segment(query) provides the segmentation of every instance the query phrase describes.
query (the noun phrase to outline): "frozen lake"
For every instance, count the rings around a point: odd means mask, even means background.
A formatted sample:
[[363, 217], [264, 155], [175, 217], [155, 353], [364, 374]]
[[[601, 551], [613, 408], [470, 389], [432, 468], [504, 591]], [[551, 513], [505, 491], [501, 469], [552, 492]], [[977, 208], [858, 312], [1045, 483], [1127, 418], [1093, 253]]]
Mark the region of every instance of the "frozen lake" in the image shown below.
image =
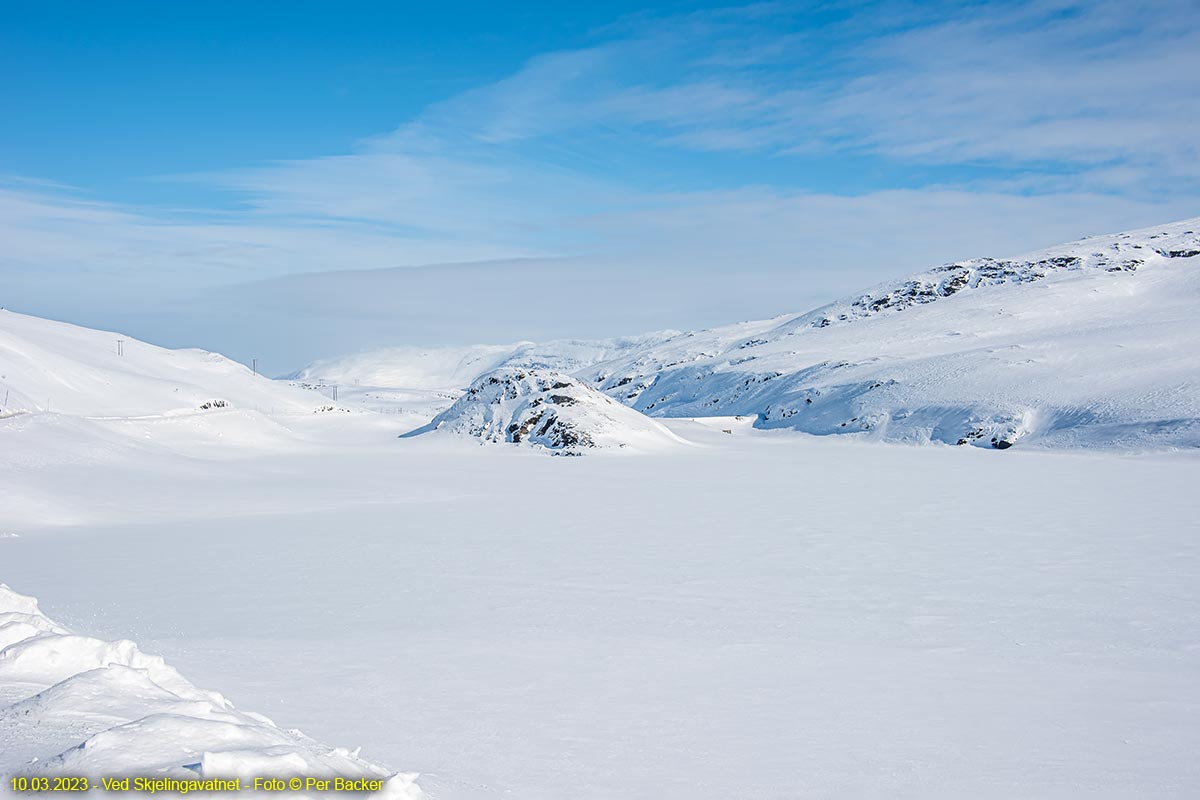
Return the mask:
[[[56, 495], [75, 520], [69, 527], [39, 528], [32, 512], [5, 512], [0, 554], [3, 581], [40, 599], [46, 612], [82, 632], [140, 641], [199, 684], [323, 740], [363, 746], [363, 755], [411, 772], [435, 798], [590, 798], [995, 797], [1180, 797], [1200, 784], [1194, 753], [1200, 739], [1200, 549], [1196, 528], [1200, 460], [1188, 455], [1124, 456], [875, 445], [794, 435], [721, 435], [681, 421], [673, 426], [702, 445], [672, 454], [565, 459], [508, 450], [362, 437], [354, 445], [318, 443], [199, 463], [180, 458], [30, 466], [16, 473], [8, 491]], [[96, 508], [96, 521], [77, 519], [83, 508]]]

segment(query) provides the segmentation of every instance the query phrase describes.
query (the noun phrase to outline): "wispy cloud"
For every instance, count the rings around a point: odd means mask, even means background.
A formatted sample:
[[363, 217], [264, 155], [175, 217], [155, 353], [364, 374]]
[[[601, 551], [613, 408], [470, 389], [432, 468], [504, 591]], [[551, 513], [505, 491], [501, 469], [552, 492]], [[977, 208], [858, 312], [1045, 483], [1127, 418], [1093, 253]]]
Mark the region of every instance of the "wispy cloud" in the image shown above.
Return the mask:
[[1129, 166], [1125, 179], [1156, 180], [1155, 171], [1195, 179], [1200, 123], [1200, 16], [1195, 2], [1154, 3], [1039, 3], [981, 8], [964, 17], [888, 36], [864, 46], [861, 56], [875, 67], [852, 79], [818, 104], [824, 138], [838, 138], [897, 157], [953, 162], [992, 160], [1006, 165], [1036, 168], [1052, 161], [1078, 168], [1085, 182], [1092, 167]]
[[433, 106], [417, 124], [481, 142], [506, 143], [566, 136], [580, 138], [597, 128], [645, 135], [661, 146], [716, 150], [760, 150], [767, 153], [856, 151], [939, 164], [991, 162], [1002, 167], [1039, 170], [1051, 163], [1089, 180], [1088, 170], [1127, 165], [1126, 180], [1150, 180], [1157, 169], [1195, 179], [1200, 123], [1200, 7], [1192, 0], [1151, 2], [1035, 2], [909, 7], [866, 5], [837, 7], [827, 18], [810, 19], [804, 33], [778, 33], [782, 20], [802, 14], [796, 6], [770, 4], [659, 20], [645, 20], [624, 30], [625, 36], [584, 49], [539, 56], [512, 77]]
[[[657, 276], [626, 299], [628, 327], [613, 318], [614, 332], [636, 330], [678, 283], [696, 275], [785, 274], [827, 296], [945, 258], [1011, 253], [1087, 234], [1198, 214], [1200, 164], [1200, 15], [1193, 0], [1129, 3], [1032, 0], [1018, 3], [766, 3], [667, 17], [634, 15], [597, 32], [587, 47], [538, 55], [510, 76], [435, 103], [396, 129], [359, 142], [346, 152], [183, 177], [228, 192], [235, 209], [188, 211], [106, 203], [59, 186], [10, 181], [0, 186], [0, 271], [12, 291], [50, 299], [65, 276], [89, 285], [114, 279], [163, 293], [298, 273], [524, 258], [552, 259], [542, 274], [569, 286], [593, 286], [598, 275], [618, 286]], [[718, 323], [683, 310], [660, 325]], [[477, 311], [478, 319], [498, 321], [503, 310]], [[794, 308], [821, 297], [795, 296]]]
[[43, 286], [47, 292], [61, 291], [71, 282], [91, 278], [121, 282], [124, 291], [133, 283], [147, 290], [211, 286], [289, 273], [335, 269], [378, 268], [439, 262], [538, 255], [530, 250], [465, 239], [408, 235], [392, 226], [376, 226], [356, 221], [337, 221], [327, 216], [323, 222], [278, 219], [256, 214], [218, 213], [192, 214], [85, 199], [63, 187], [34, 187], [18, 184], [0, 187], [0, 270], [10, 291], [15, 283]]

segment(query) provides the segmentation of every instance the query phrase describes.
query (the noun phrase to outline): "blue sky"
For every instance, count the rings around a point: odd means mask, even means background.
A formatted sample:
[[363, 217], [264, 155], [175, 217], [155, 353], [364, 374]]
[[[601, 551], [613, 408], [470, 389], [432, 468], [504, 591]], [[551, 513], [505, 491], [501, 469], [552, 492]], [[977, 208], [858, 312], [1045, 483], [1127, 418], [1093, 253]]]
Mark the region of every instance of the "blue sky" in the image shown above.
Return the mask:
[[[649, 328], [698, 326], [794, 311], [935, 262], [978, 255], [1009, 255], [1064, 239], [1197, 215], [1200, 190], [1200, 12], [1196, 1], [1146, 3], [658, 3], [40, 3], [6, 7], [0, 32], [0, 103], [0, 272], [9, 308], [124, 330], [165, 344], [205, 346], [282, 369], [337, 350], [389, 344], [626, 334]], [[296, 273], [328, 273], [296, 294]], [[379, 299], [377, 270], [388, 270], [389, 302]]]

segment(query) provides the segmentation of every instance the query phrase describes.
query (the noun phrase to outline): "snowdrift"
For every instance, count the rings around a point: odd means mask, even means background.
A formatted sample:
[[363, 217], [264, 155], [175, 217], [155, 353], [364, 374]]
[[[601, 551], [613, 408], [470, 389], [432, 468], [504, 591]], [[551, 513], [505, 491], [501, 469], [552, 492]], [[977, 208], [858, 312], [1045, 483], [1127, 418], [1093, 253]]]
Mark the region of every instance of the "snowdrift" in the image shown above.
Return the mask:
[[594, 390], [565, 374], [556, 371], [506, 367], [478, 378], [459, 400], [427, 425], [405, 436], [411, 436], [434, 431], [477, 438], [485, 442], [503, 442], [531, 447], [563, 455], [577, 455], [601, 449], [655, 450], [675, 445], [682, 441], [662, 425]]
[[[372, 796], [394, 800], [415, 800], [423, 796], [411, 774], [396, 774], [343, 748], [328, 747], [293, 730], [282, 730], [262, 715], [240, 711], [221, 695], [196, 688], [159, 657], [143, 654], [132, 641], [111, 642], [74, 634], [41, 613], [35, 600], [0, 584], [0, 771], [7, 791], [9, 775], [110, 777], [143, 776], [186, 781], [241, 778], [244, 785], [256, 777], [291, 777], [296, 775], [382, 781], [382, 788]], [[321, 793], [302, 792], [288, 796], [323, 797]]]

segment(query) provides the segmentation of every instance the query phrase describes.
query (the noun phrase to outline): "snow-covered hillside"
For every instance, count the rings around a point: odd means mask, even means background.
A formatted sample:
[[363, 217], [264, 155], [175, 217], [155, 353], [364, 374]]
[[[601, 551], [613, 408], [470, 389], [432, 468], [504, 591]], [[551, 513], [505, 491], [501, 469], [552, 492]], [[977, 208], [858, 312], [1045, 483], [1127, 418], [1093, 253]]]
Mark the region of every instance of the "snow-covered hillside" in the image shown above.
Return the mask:
[[[1007, 447], [1019, 441], [1055, 446], [1190, 447], [1200, 443], [1200, 218], [1126, 233], [1089, 238], [1011, 259], [984, 258], [944, 265], [802, 314], [687, 333], [652, 335], [590, 347], [578, 343], [557, 362], [554, 342], [538, 348], [541, 365], [568, 372], [604, 393], [648, 415], [668, 417], [756, 415], [759, 427], [786, 427], [817, 434], [850, 433], [891, 440]], [[358, 369], [375, 361], [400, 376], [407, 369], [399, 352], [357, 356]], [[452, 376], [465, 377], [473, 371], [466, 365]]]
[[0, 416], [40, 411], [74, 415], [123, 417], [174, 414], [229, 408], [287, 411], [310, 411], [327, 401], [318, 395], [255, 375], [249, 368], [217, 354], [199, 350], [168, 350], [117, 333], [101, 331], [0, 310]]
[[700, 332], [589, 367], [577, 376], [645, 413], [675, 416], [758, 414], [760, 427], [788, 427], [819, 434], [858, 432], [885, 439], [1008, 447], [1025, 438], [1051, 445], [1162, 447], [1200, 445], [1200, 254], [1200, 219], [1136, 232], [1086, 239], [1007, 261], [984, 259], [948, 265], [793, 318]]
[[[146, 655], [131, 641], [112, 642], [74, 634], [41, 613], [35, 600], [0, 584], [0, 772], [6, 779], [10, 776], [87, 778], [96, 782], [101, 776], [133, 775], [185, 782], [241, 779], [244, 791], [228, 796], [250, 796], [254, 777], [321, 777], [355, 782], [350, 786], [370, 786], [373, 796], [395, 800], [422, 798], [412, 775], [394, 773], [362, 759], [350, 750], [325, 746], [293, 730], [282, 730], [263, 715], [240, 711], [218, 693], [198, 689], [157, 656]], [[318, 791], [315, 784], [294, 796], [305, 797], [340, 796], [341, 792]]]
[[436, 417], [430, 424], [412, 432], [410, 436], [436, 431], [474, 437], [487, 442], [505, 442], [525, 445], [565, 455], [577, 455], [596, 449], [655, 450], [683, 441], [662, 425], [594, 390], [566, 374], [550, 370], [506, 367], [479, 377], [454, 404]]

